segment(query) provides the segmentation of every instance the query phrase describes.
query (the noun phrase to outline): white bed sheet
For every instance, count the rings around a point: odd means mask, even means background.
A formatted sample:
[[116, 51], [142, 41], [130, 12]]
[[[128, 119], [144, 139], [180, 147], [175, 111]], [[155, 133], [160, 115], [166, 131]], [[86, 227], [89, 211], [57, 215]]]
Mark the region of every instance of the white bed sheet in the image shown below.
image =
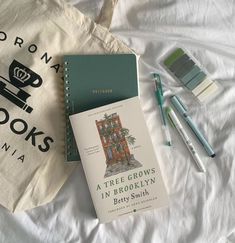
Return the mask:
[[[170, 207], [124, 218], [101, 226], [95, 218], [95, 213], [81, 165], [77, 168], [52, 202], [46, 205], [24, 212], [12, 214], [0, 206], [0, 243], [60, 243], [64, 242], [75, 243], [133, 243], [235, 243], [235, 100], [235, 2], [231, 0], [218, 1], [214, 0], [127, 0], [119, 0], [112, 23], [111, 30], [140, 55], [139, 67], [140, 87], [140, 98], [155, 149], [158, 155], [170, 198]], [[190, 108], [190, 114], [206, 135], [218, 155], [213, 159], [209, 158], [197, 143], [197, 146], [207, 169], [206, 174], [199, 174], [189, 154], [175, 132], [171, 129], [174, 144], [174, 148], [166, 148], [162, 144], [159, 114], [153, 94], [153, 85], [150, 79], [151, 71], [159, 71], [162, 75], [167, 97], [174, 93], [178, 93]], [[177, 43], [190, 50], [211, 75], [212, 79], [217, 80], [223, 89], [219, 95], [208, 103], [201, 106], [192, 99], [192, 95], [181, 87], [179, 83], [169, 76], [159, 64], [162, 56]], [[82, 0], [70, 0], [74, 5], [92, 17], [97, 14], [102, 1]]]

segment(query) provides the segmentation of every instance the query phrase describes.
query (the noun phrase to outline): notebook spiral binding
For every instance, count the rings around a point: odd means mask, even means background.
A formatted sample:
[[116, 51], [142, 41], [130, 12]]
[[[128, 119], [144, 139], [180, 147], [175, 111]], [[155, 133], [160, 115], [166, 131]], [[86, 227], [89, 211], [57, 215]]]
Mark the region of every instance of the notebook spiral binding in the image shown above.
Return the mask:
[[64, 86], [65, 98], [65, 103], [66, 121], [66, 130], [65, 139], [66, 141], [65, 146], [66, 156], [71, 155], [71, 145], [72, 147], [71, 140], [71, 136], [72, 136], [70, 127], [69, 114], [70, 110], [69, 91], [69, 81], [68, 76], [69, 78], [68, 71], [68, 62], [65, 61], [64, 64], [64, 82], [65, 88]]
[[73, 133], [69, 118], [70, 115], [73, 114], [73, 107], [71, 99], [70, 90], [70, 83], [69, 78], [70, 80], [69, 73], [69, 64], [67, 60], [64, 60], [64, 87], [65, 107], [65, 116], [66, 122], [65, 120], [66, 125], [65, 138], [65, 162], [69, 162], [80, 161], [80, 158], [75, 139], [73, 135]]

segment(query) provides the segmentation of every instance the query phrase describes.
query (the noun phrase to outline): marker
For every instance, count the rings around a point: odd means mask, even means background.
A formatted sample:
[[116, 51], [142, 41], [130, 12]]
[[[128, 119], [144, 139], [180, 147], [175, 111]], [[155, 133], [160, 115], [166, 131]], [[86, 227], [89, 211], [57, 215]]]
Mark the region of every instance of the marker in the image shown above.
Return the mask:
[[155, 86], [155, 96], [157, 100], [160, 112], [161, 119], [162, 123], [162, 130], [163, 130], [166, 141], [166, 144], [169, 146], [173, 145], [172, 144], [170, 135], [169, 130], [167, 125], [166, 120], [165, 114], [163, 108], [163, 92], [160, 75], [155, 73], [152, 75], [154, 76]]
[[173, 106], [174, 106], [181, 116], [186, 122], [198, 139], [199, 141], [203, 146], [209, 156], [213, 158], [214, 156], [215, 158], [215, 153], [210, 145], [200, 131], [187, 112], [187, 109], [180, 99], [176, 96], [172, 96], [170, 99]]
[[193, 158], [196, 163], [197, 167], [199, 168], [200, 172], [205, 172], [206, 170], [197, 152], [196, 151], [194, 146], [190, 140], [187, 134], [183, 128], [181, 124], [173, 110], [169, 107], [166, 108], [166, 112], [167, 114], [169, 119], [173, 125], [177, 130], [185, 144]]

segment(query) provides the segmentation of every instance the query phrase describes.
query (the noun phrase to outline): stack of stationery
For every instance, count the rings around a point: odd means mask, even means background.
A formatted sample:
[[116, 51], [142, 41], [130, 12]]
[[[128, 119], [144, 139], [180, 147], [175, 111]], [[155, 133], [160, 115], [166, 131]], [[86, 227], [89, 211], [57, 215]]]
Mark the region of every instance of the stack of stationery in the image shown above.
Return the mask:
[[[67, 161], [76, 160], [80, 157], [86, 177], [93, 202], [100, 222], [106, 222], [115, 219], [120, 216], [132, 214], [151, 209], [166, 206], [168, 203], [168, 198], [166, 190], [144, 118], [138, 95], [137, 63], [135, 54], [116, 54], [114, 55], [85, 55], [65, 56], [65, 80], [66, 114], [67, 118], [70, 118], [71, 126], [68, 119], [67, 121], [67, 131], [66, 135], [67, 147]], [[162, 103], [162, 94], [159, 93], [159, 103], [163, 116]], [[163, 120], [165, 123], [165, 116]]]

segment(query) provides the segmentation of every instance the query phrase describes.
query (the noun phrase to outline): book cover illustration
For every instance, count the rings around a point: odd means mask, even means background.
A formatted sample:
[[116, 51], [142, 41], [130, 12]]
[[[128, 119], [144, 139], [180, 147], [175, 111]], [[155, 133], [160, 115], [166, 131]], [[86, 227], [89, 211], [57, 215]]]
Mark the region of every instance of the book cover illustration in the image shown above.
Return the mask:
[[96, 126], [99, 133], [100, 138], [105, 156], [106, 160], [106, 171], [104, 177], [107, 177], [118, 174], [122, 172], [137, 168], [142, 166], [142, 164], [136, 160], [134, 154], [131, 154], [128, 144], [133, 146], [135, 144], [136, 138], [130, 134], [130, 129], [122, 127], [122, 125], [120, 117], [117, 113], [113, 113], [109, 115], [105, 113], [104, 118], [96, 121]]
[[161, 173], [145, 121], [138, 96], [93, 109], [70, 116], [70, 120], [81, 157], [81, 160], [95, 209], [100, 222], [107, 222], [122, 216], [165, 206], [168, 204], [168, 199]]

